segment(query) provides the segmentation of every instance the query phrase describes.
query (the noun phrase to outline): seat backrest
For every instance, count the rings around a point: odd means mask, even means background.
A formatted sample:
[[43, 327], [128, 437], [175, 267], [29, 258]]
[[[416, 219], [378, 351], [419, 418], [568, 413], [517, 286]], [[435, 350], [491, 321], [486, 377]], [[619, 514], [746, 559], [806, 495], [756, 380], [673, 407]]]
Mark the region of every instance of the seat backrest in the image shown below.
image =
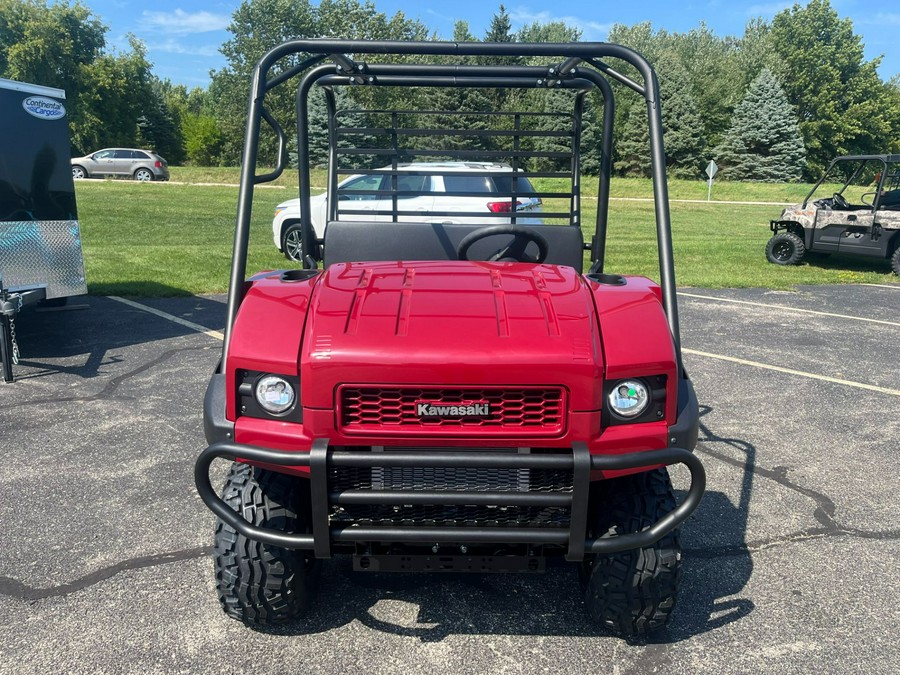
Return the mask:
[[[324, 267], [341, 262], [412, 260], [456, 260], [459, 242], [467, 235], [486, 226], [479, 224], [456, 224], [405, 222], [331, 221], [326, 226], [324, 241]], [[582, 272], [584, 249], [581, 229], [573, 226], [535, 225], [519, 225], [522, 229], [535, 231], [545, 238], [548, 244], [546, 263], [572, 267]], [[467, 255], [472, 260], [486, 260], [496, 251], [510, 240], [511, 234], [488, 237], [472, 245]], [[535, 252], [537, 246], [531, 242], [526, 251]]]

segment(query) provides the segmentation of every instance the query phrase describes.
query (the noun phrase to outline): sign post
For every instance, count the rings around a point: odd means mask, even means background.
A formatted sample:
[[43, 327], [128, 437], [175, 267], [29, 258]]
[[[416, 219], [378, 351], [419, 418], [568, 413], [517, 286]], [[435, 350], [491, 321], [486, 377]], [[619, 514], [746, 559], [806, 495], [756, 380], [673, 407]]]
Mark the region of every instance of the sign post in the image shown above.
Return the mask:
[[714, 178], [718, 171], [718, 167], [714, 160], [710, 160], [710, 161], [705, 170], [708, 177], [708, 196], [707, 201], [709, 202], [711, 199], [711, 192]]

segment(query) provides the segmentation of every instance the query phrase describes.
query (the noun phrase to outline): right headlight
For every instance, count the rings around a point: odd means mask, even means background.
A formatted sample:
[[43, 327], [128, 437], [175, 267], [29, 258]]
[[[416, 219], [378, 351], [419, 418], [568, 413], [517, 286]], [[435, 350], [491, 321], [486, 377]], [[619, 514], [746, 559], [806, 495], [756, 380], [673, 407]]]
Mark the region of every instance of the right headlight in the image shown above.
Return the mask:
[[649, 390], [646, 384], [639, 380], [625, 380], [615, 384], [608, 395], [608, 402], [611, 412], [618, 417], [626, 419], [632, 419], [642, 414], [647, 408], [651, 399]]
[[296, 394], [291, 383], [284, 378], [276, 375], [268, 375], [258, 381], [255, 388], [255, 397], [258, 404], [266, 411], [274, 415], [279, 415], [289, 410], [293, 405], [296, 398]]

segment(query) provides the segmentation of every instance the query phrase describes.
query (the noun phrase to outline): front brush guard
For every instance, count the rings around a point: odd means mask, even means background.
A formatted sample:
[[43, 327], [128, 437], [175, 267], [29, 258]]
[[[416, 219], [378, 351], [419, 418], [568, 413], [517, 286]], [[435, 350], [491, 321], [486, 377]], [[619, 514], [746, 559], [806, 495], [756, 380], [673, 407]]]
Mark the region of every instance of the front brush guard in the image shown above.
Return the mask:
[[[587, 554], [606, 555], [628, 550], [649, 547], [683, 523], [699, 504], [705, 489], [705, 472], [699, 459], [686, 449], [670, 448], [618, 455], [591, 455], [584, 443], [575, 443], [571, 454], [514, 454], [491, 452], [454, 452], [450, 451], [378, 453], [329, 449], [327, 439], [317, 439], [309, 453], [261, 448], [225, 441], [212, 444], [201, 453], [195, 465], [195, 482], [201, 498], [218, 518], [249, 539], [284, 548], [312, 550], [317, 558], [330, 558], [332, 542], [399, 542], [471, 544], [551, 544], [567, 546], [566, 560], [581, 561]], [[691, 485], [685, 498], [674, 510], [640, 532], [608, 537], [583, 539], [587, 526], [591, 470], [611, 471], [684, 464], [691, 473]], [[257, 526], [247, 521], [218, 496], [209, 479], [209, 466], [217, 458], [247, 461], [260, 464], [310, 468], [312, 534], [294, 534]], [[526, 469], [568, 470], [573, 472], [572, 492], [481, 492], [393, 490], [389, 491], [355, 490], [329, 492], [327, 481], [329, 467], [400, 467]], [[355, 525], [329, 526], [329, 511], [332, 504], [456, 504], [498, 506], [572, 506], [569, 528], [365, 526]]]

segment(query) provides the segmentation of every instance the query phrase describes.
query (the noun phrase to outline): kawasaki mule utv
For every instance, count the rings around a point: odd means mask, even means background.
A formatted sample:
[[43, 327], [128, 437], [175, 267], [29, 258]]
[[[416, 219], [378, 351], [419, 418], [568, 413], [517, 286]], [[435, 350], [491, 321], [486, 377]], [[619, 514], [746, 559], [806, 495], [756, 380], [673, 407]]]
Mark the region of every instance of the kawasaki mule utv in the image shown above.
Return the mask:
[[[241, 179], [223, 356], [204, 399], [207, 446], [195, 465], [200, 497], [216, 515], [215, 570], [218, 595], [226, 614], [250, 624], [267, 624], [299, 617], [313, 597], [318, 561], [346, 553], [357, 571], [468, 572], [541, 572], [550, 556], [562, 556], [579, 567], [587, 610], [596, 622], [622, 634], [644, 634], [669, 622], [681, 571], [678, 529], [702, 499], [706, 476], [693, 452], [698, 432], [698, 402], [682, 365], [658, 87], [651, 65], [633, 51], [610, 43], [522, 44], [300, 40], [279, 45], [261, 58], [253, 77]], [[646, 101], [654, 182], [660, 282], [603, 271], [614, 107], [610, 79], [633, 89]], [[303, 262], [301, 268], [245, 275], [254, 185], [277, 178], [286, 167], [285, 132], [264, 104], [270, 90], [295, 78]], [[339, 110], [335, 91], [342, 87], [373, 87], [406, 87], [552, 90], [571, 105], [571, 113]], [[603, 101], [599, 206], [590, 244], [582, 236], [580, 190], [584, 98], [597, 89]], [[328, 216], [322, 239], [316, 238], [310, 214], [310, 91], [324, 91], [329, 123]], [[440, 161], [454, 161], [452, 195], [480, 196], [499, 165], [510, 179], [495, 197], [500, 206], [461, 213], [408, 208], [411, 198], [428, 193], [431, 177], [448, 175]], [[277, 168], [264, 176], [255, 173], [263, 121], [278, 139]], [[689, 491], [677, 506], [666, 466], [686, 464], [691, 476]], [[217, 457], [233, 462], [221, 497], [211, 486], [209, 467]], [[633, 66], [639, 78], [628, 77], [606, 64], [609, 57]], [[517, 215], [520, 198], [542, 200], [544, 207]], [[373, 177], [349, 191], [346, 176]], [[413, 89], [403, 91], [404, 101], [418, 100]], [[511, 56], [535, 65], [509, 66]]]
[[[766, 258], [773, 263], [783, 265], [799, 264], [808, 252], [823, 254], [839, 253], [879, 259], [889, 259], [894, 274], [900, 275], [900, 155], [862, 155], [836, 157], [802, 203], [787, 207], [778, 219], [769, 223], [773, 234], [766, 247]], [[820, 190], [835, 183], [843, 184], [838, 191], [826, 196]]]

